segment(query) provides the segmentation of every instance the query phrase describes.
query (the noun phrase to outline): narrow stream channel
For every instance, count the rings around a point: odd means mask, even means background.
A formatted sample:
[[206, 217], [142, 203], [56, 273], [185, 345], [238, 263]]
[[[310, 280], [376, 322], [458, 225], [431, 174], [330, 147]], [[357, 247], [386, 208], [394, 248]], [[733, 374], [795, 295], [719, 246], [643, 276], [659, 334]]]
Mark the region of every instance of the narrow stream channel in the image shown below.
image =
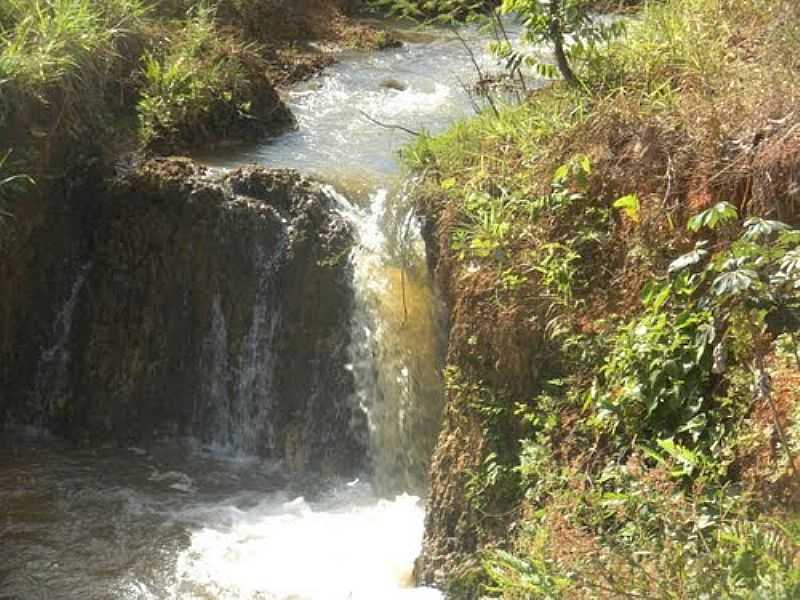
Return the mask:
[[[271, 167], [290, 167], [327, 182], [342, 211], [355, 226], [359, 243], [352, 257], [356, 308], [353, 318], [352, 368], [358, 388], [357, 400], [368, 416], [374, 475], [370, 481], [296, 481], [284, 475], [281, 466], [226, 448], [184, 443], [143, 448], [76, 450], [35, 431], [0, 437], [0, 599], [55, 598], [341, 600], [440, 598], [438, 590], [411, 588], [413, 563], [422, 541], [427, 464], [437, 432], [441, 407], [441, 311], [427, 271], [418, 225], [410, 219], [407, 199], [414, 182], [403, 181], [396, 151], [412, 138], [405, 132], [376, 126], [363, 116], [417, 130], [438, 131], [457, 118], [472, 115], [472, 102], [460, 83], [475, 79], [469, 56], [458, 41], [438, 33], [425, 41], [380, 53], [347, 53], [322, 75], [291, 90], [286, 96], [298, 120], [298, 129], [269, 144], [201, 159], [219, 169], [255, 163]], [[487, 68], [494, 64], [481, 50], [485, 41], [473, 34], [474, 49]], [[58, 393], [57, 384], [43, 381], [42, 398]], [[59, 331], [69, 333], [69, 323], [59, 323]], [[69, 319], [69, 305], [60, 317]]]

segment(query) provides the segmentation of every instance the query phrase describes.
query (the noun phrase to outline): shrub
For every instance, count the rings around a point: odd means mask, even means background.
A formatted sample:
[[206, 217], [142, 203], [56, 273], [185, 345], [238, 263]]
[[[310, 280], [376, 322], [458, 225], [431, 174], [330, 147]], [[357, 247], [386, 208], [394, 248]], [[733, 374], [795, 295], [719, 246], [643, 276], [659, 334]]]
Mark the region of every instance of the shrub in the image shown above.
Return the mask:
[[0, 17], [4, 26], [3, 37], [4, 45], [0, 53], [0, 126], [14, 111], [29, 111], [50, 133], [63, 128], [73, 137], [98, 124], [98, 120], [106, 113], [106, 92], [116, 75], [115, 68], [122, 57], [124, 45], [141, 32], [148, 10], [142, 0], [8, 0]]
[[168, 46], [160, 51], [147, 52], [143, 58], [144, 85], [138, 107], [142, 140], [146, 146], [166, 149], [189, 146], [225, 137], [261, 132], [270, 122], [265, 117], [264, 110], [280, 111], [276, 124], [285, 125], [290, 118], [265, 75], [265, 70], [253, 46], [242, 43], [218, 30], [211, 9], [198, 9], [175, 39], [171, 39]]

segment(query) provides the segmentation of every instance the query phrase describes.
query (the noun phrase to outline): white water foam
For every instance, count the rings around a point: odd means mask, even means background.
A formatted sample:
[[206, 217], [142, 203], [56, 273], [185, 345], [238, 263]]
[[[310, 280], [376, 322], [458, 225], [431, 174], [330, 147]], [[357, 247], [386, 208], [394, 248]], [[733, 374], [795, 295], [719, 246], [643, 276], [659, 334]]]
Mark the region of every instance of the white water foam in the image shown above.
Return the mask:
[[393, 500], [377, 500], [365, 484], [355, 484], [320, 503], [310, 503], [303, 499], [268, 498], [252, 509], [242, 510], [234, 506], [218, 506], [201, 517], [208, 523], [192, 535], [190, 547], [179, 556], [177, 566], [178, 581], [175, 596], [181, 598], [198, 598], [284, 600], [431, 600], [442, 598], [434, 589], [411, 587], [413, 565], [422, 541], [424, 509], [418, 498], [402, 494]]

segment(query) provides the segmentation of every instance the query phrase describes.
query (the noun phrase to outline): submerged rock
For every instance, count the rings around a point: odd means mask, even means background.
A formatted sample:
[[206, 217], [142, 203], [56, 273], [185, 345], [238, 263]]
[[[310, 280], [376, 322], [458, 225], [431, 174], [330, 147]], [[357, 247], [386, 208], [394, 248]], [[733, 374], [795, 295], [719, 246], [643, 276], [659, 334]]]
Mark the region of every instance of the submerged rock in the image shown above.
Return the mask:
[[[348, 255], [353, 236], [346, 221], [335, 211], [335, 202], [316, 184], [292, 171], [249, 168], [216, 177], [186, 158], [151, 160], [120, 174], [81, 197], [81, 206], [90, 205], [57, 244], [69, 250], [72, 273], [83, 273], [76, 290], [75, 276], [62, 276], [64, 291], [55, 286], [47, 299], [3, 293], [7, 315], [21, 316], [27, 303], [56, 325], [31, 338], [52, 352], [31, 350], [25, 327], [5, 327], [3, 333], [17, 338], [3, 345], [0, 361], [20, 367], [1, 371], [0, 418], [21, 423], [36, 423], [75, 439], [126, 443], [163, 436], [189, 435], [234, 450], [285, 460], [294, 468], [348, 475], [358, 471], [366, 458], [364, 419], [351, 405], [353, 381], [347, 368], [352, 287]], [[46, 252], [53, 229], [44, 227], [28, 241], [40, 247], [25, 269], [17, 272], [22, 289], [33, 290], [23, 279], [36, 276], [36, 269], [50, 269], [54, 258]], [[71, 302], [67, 325], [63, 322], [65, 301]], [[60, 347], [51, 338], [63, 339]]]
[[408, 85], [396, 79], [391, 78], [387, 78], [380, 82], [380, 87], [397, 91], [404, 91], [408, 89]]

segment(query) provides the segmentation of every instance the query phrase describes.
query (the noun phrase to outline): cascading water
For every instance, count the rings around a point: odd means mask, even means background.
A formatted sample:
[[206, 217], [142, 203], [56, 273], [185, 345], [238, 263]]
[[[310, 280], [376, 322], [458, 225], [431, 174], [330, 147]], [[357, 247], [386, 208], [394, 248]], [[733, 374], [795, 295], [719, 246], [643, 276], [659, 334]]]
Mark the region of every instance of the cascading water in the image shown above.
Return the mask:
[[367, 207], [358, 208], [341, 195], [336, 195], [345, 212], [357, 228], [359, 242], [353, 254], [356, 307], [352, 320], [352, 353], [358, 404], [368, 414], [375, 484], [380, 493], [420, 492], [425, 489], [427, 466], [438, 429], [443, 391], [439, 371], [441, 356], [439, 344], [439, 312], [426, 267], [423, 242], [404, 191], [392, 197], [387, 189], [380, 189], [371, 194]]
[[68, 344], [72, 330], [74, 312], [92, 266], [92, 262], [86, 262], [78, 270], [68, 295], [56, 318], [53, 328], [53, 344], [42, 352], [37, 371], [37, 379], [34, 391], [34, 403], [38, 408], [40, 416], [43, 421], [40, 425], [45, 426], [47, 418], [51, 417], [55, 411], [63, 408], [67, 401], [67, 396], [69, 392], [66, 380], [70, 359]]
[[212, 326], [207, 344], [211, 349], [211, 359], [208, 385], [211, 393], [210, 403], [216, 411], [216, 423], [211, 443], [219, 449], [242, 454], [254, 454], [261, 450], [274, 451], [274, 434], [270, 420], [271, 401], [275, 393], [272, 383], [274, 372], [274, 363], [272, 355], [277, 327], [281, 318], [280, 311], [273, 306], [274, 294], [274, 273], [283, 251], [281, 247], [270, 256], [263, 247], [257, 246], [254, 253], [261, 268], [258, 276], [256, 297], [253, 305], [251, 324], [246, 336], [233, 383], [233, 394], [228, 393], [228, 344], [224, 317], [219, 306], [220, 299], [215, 297]]
[[[78, 450], [22, 439], [0, 441], [0, 597], [179, 599], [358, 600], [439, 598], [437, 590], [410, 588], [423, 533], [425, 473], [438, 428], [441, 403], [440, 356], [440, 313], [427, 268], [417, 224], [408, 212], [413, 182], [401, 183], [395, 151], [410, 140], [405, 133], [372, 125], [362, 113], [384, 122], [434, 131], [471, 112], [471, 101], [459, 82], [471, 80], [473, 68], [459, 41], [434, 35], [429, 41], [378, 54], [347, 54], [321, 77], [298, 87], [288, 95], [300, 127], [270, 144], [212, 160], [218, 167], [237, 166], [249, 162], [293, 168], [331, 183], [329, 191], [356, 232], [352, 257], [354, 307], [351, 318], [350, 367], [356, 386], [353, 401], [367, 415], [371, 470], [353, 481], [294, 477], [279, 465], [255, 457], [254, 450], [270, 449], [278, 432], [270, 430], [276, 357], [271, 353], [283, 314], [277, 311], [269, 257], [265, 251], [249, 324], [227, 321], [225, 307], [238, 299], [214, 295], [198, 354], [205, 368], [202, 396], [194, 402], [194, 421], [214, 424], [209, 446], [153, 445], [147, 448]], [[44, 371], [57, 374], [70, 335], [69, 322], [86, 275], [79, 275], [61, 315], [52, 351], [44, 353]], [[57, 375], [45, 375], [38, 389], [49, 402], [60, 394]], [[241, 349], [231, 342], [235, 327], [246, 332]], [[380, 85], [387, 78], [402, 80], [405, 90]], [[476, 37], [475, 52], [490, 67]]]

